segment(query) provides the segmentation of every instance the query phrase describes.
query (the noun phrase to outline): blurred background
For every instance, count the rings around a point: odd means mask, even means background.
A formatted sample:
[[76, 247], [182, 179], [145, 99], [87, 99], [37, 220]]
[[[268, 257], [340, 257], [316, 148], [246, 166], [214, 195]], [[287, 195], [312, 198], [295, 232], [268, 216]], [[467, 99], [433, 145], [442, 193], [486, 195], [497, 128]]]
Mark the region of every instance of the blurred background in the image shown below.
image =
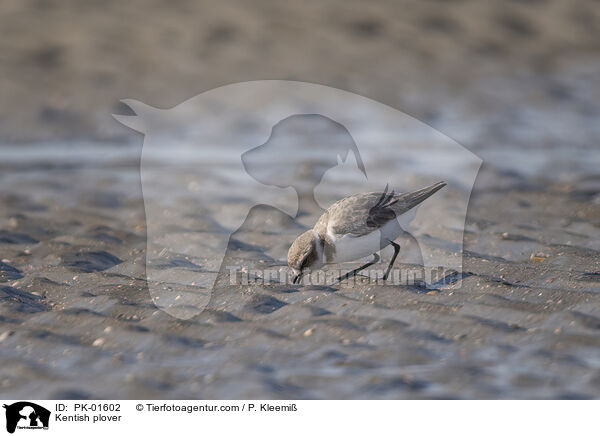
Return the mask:
[[[0, 4], [0, 359], [0, 386], [3, 397], [28, 398], [594, 398], [600, 396], [600, 174], [600, 7], [598, 1], [516, 0], [481, 2], [474, 0], [283, 2], [230, 0], [219, 2], [187, 0], [3, 0]], [[158, 108], [170, 108], [199, 93], [230, 83], [265, 79], [284, 79], [318, 83], [369, 97], [417, 118], [477, 154], [484, 162], [472, 194], [465, 230], [464, 272], [461, 290], [372, 287], [337, 292], [270, 287], [230, 290], [220, 308], [192, 320], [179, 321], [156, 309], [150, 297], [145, 273], [146, 223], [139, 168], [143, 136], [116, 122], [110, 114], [132, 114], [120, 99], [132, 98]], [[198, 271], [210, 262], [176, 258], [158, 266]], [[260, 237], [241, 247], [252, 249], [257, 242], [288, 244], [252, 222]], [[201, 215], [189, 214], [186, 229], [200, 232]]]
[[[492, 142], [498, 146], [547, 147], [566, 144], [590, 147], [598, 134], [598, 100], [600, 9], [595, 1], [523, 0], [484, 2], [457, 0], [346, 2], [251, 2], [153, 1], [5, 0], [0, 6], [1, 45], [0, 136], [5, 143], [60, 139], [90, 139], [102, 141], [139, 141], [134, 134], [115, 123], [109, 114], [120, 111], [118, 100], [132, 97], [156, 107], [169, 108], [196, 94], [225, 84], [258, 79], [293, 79], [337, 87], [375, 99], [417, 117], [469, 147]], [[536, 131], [535, 141], [523, 130]]]

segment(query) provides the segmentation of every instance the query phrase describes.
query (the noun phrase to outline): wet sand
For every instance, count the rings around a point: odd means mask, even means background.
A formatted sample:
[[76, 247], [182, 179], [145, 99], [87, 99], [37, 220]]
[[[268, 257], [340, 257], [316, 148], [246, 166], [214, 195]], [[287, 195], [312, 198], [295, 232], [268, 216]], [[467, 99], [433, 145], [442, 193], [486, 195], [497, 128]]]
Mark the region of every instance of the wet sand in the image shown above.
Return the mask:
[[[429, 289], [421, 286], [300, 287], [273, 283], [249, 286], [224, 286], [204, 313], [185, 321], [171, 317], [153, 305], [145, 278], [146, 230], [135, 147], [121, 150], [120, 166], [109, 161], [70, 166], [42, 162], [23, 168], [2, 168], [1, 248], [1, 356], [4, 363], [0, 371], [3, 398], [575, 398], [596, 398], [600, 389], [600, 291], [598, 231], [600, 220], [597, 189], [600, 179], [590, 177], [563, 184], [506, 174], [488, 167], [482, 171], [471, 200], [466, 229], [463, 277], [460, 288]], [[250, 261], [260, 266], [274, 249], [284, 253], [294, 234], [277, 235], [277, 227], [255, 228]], [[191, 272], [199, 266], [194, 261], [163, 266]], [[245, 257], [244, 246], [236, 256]]]
[[[472, 1], [426, 3], [392, 10], [381, 1], [362, 9], [309, 3], [305, 6], [206, 5], [187, 1], [167, 13], [132, 2], [109, 2], [98, 11], [93, 3], [38, 1], [26, 4], [15, 0], [0, 5], [2, 28], [6, 30], [0, 67], [7, 78], [0, 85], [0, 360], [0, 395], [4, 398], [100, 399], [119, 398], [225, 399], [534, 398], [600, 398], [600, 239], [599, 71], [597, 8], [583, 1], [566, 5], [559, 1], [501, 2], [484, 6]], [[222, 286], [205, 311], [187, 321], [171, 317], [154, 305], [146, 278], [147, 231], [140, 177], [141, 137], [112, 120], [111, 112], [128, 113], [117, 101], [129, 96], [165, 108], [203, 91], [227, 83], [264, 78], [295, 79], [329, 85], [365, 95], [405, 111], [460, 142], [484, 160], [472, 194], [465, 227], [463, 273], [458, 284], [431, 289], [420, 286], [299, 287], [272, 283], [250, 286]], [[280, 260], [298, 230], [283, 220], [268, 229], [257, 226], [230, 255], [254, 266]], [[205, 259], [170, 259], [158, 268], [191, 274], [220, 262], [208, 251]], [[199, 231], [212, 225], [198, 213], [180, 231]], [[166, 198], [175, 209], [190, 206], [176, 196]], [[305, 216], [303, 226], [317, 217]]]

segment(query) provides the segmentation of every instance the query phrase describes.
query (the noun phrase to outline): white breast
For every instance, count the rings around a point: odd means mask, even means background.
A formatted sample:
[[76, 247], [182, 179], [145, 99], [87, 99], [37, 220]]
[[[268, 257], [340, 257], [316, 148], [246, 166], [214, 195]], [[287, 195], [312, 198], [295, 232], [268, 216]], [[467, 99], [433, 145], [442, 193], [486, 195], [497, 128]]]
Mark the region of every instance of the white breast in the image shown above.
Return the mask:
[[[379, 230], [376, 230], [366, 235], [358, 237], [350, 235], [345, 235], [341, 237], [336, 237], [328, 232], [330, 238], [334, 241], [335, 247], [335, 257], [327, 263], [339, 263], [353, 261], [369, 256], [390, 244], [389, 239], [393, 240], [399, 236], [402, 232], [398, 230], [398, 223], [392, 221]], [[386, 237], [382, 238], [382, 232]]]

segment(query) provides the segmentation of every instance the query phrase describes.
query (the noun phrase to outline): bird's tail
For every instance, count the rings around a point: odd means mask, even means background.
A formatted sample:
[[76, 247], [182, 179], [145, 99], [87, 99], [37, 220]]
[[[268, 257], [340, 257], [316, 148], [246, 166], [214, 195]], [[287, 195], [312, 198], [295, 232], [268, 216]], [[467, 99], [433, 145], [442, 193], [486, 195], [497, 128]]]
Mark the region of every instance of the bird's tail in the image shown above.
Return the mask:
[[411, 209], [418, 205], [441, 189], [448, 184], [442, 181], [427, 187], [409, 193], [401, 194], [397, 197], [399, 207], [406, 211]]

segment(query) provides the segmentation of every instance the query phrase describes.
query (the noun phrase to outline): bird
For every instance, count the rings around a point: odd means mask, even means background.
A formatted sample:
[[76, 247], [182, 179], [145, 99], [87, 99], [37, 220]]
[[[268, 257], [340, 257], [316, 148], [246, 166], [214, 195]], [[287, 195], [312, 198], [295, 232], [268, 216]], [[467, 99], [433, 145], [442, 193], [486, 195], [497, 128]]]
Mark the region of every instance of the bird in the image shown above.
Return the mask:
[[340, 263], [354, 261], [372, 255], [374, 259], [338, 278], [338, 283], [355, 275], [360, 271], [378, 262], [381, 257], [376, 253], [391, 244], [394, 249], [394, 253], [383, 277], [386, 281], [400, 251], [400, 245], [394, 241], [404, 232], [400, 224], [411, 220], [416, 212], [416, 207], [428, 198], [448, 184], [444, 180], [430, 186], [407, 193], [396, 194], [393, 190], [389, 193], [387, 184], [383, 192], [372, 192], [355, 194], [339, 200], [328, 208], [317, 221], [313, 228], [303, 233], [295, 239], [288, 252], [288, 265], [294, 274], [292, 280], [294, 284], [299, 283], [305, 273], [320, 269], [326, 264]]

